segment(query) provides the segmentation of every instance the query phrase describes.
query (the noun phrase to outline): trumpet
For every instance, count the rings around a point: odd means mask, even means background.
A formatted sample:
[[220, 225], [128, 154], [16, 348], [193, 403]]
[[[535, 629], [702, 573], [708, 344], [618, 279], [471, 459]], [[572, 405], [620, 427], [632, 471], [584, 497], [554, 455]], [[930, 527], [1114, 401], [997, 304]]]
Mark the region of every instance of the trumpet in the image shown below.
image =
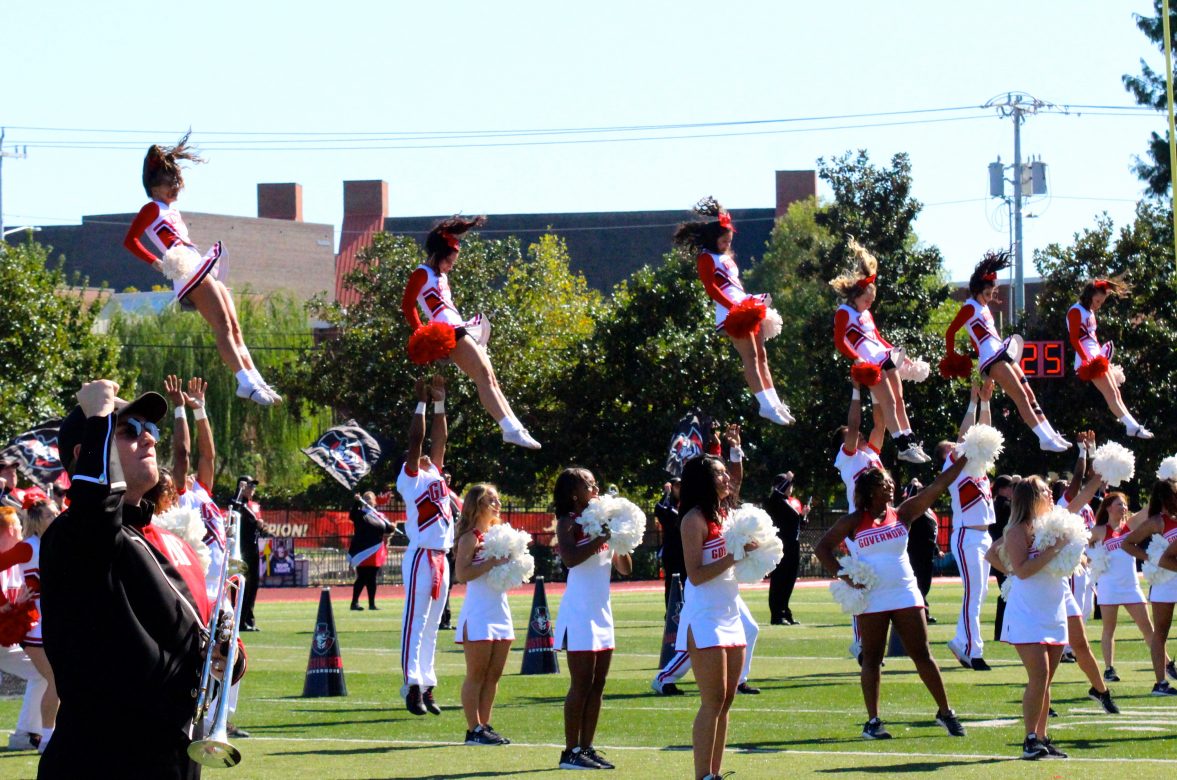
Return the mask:
[[[228, 642], [223, 678], [217, 690], [214, 718], [207, 737], [190, 743], [187, 752], [192, 760], [205, 766], [223, 768], [236, 766], [241, 760], [241, 752], [227, 741], [227, 734], [230, 680], [237, 657], [237, 648], [240, 626], [238, 618], [242, 611], [245, 588], [244, 573], [246, 566], [240, 555], [240, 490], [237, 498], [231, 502], [226, 525], [226, 539], [216, 597], [207, 628], [207, 640], [199, 686], [196, 692], [196, 706], [193, 721], [193, 730], [201, 728], [210, 708], [214, 693], [214, 656], [219, 643]], [[224, 605], [230, 588], [234, 595], [232, 615]], [[228, 616], [232, 619], [231, 628], [226, 625]]]

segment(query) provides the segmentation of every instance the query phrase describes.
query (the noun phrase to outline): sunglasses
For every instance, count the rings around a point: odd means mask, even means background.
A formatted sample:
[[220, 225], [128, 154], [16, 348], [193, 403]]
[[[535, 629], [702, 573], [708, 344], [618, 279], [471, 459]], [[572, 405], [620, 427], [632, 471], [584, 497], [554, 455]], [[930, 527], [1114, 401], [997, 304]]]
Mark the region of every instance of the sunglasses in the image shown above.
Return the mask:
[[156, 441], [160, 441], [160, 429], [155, 423], [144, 421], [134, 417], [130, 417], [120, 422], [120, 434], [130, 439], [138, 439], [144, 431], [151, 435]]

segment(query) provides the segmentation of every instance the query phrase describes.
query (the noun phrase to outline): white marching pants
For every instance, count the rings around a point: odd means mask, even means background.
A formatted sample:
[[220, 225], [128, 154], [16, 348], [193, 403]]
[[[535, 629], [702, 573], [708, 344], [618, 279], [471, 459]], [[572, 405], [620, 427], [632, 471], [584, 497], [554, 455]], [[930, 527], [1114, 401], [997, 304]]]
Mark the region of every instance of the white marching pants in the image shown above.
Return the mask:
[[[737, 604], [746, 637], [745, 657], [740, 679], [741, 684], [748, 681], [754, 649], [758, 636], [759, 628], [742, 597], [737, 596]], [[673, 683], [682, 678], [691, 668], [689, 653], [685, 651], [680, 651], [675, 653], [655, 678], [661, 684]]]
[[27, 681], [21, 708], [15, 730], [39, 735], [42, 729], [41, 708], [42, 698], [48, 687], [48, 682], [36, 669], [32, 661], [19, 645], [0, 646], [0, 672], [18, 677]]
[[963, 527], [953, 530], [951, 548], [961, 574], [963, 593], [961, 610], [953, 642], [968, 659], [982, 658], [984, 642], [981, 630], [981, 611], [987, 592], [991, 568], [985, 557], [993, 542], [987, 530], [979, 530]]
[[435, 659], [436, 640], [448, 591], [450, 574], [445, 552], [411, 547], [406, 552], [402, 565], [403, 579], [406, 590], [406, 599], [402, 625], [401, 650], [401, 669], [405, 686], [402, 695], [407, 695], [407, 687], [413, 685], [428, 687], [436, 686]]

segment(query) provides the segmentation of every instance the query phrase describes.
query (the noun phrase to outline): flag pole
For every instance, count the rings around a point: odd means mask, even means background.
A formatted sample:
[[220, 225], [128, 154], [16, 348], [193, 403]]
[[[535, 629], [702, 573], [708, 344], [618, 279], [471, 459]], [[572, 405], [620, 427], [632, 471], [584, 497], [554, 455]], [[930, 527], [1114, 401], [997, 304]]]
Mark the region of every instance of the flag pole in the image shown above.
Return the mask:
[[1177, 144], [1177, 123], [1175, 123], [1172, 54], [1172, 38], [1170, 28], [1170, 5], [1169, 0], [1163, 0], [1162, 19], [1166, 68], [1165, 77], [1168, 111], [1170, 168], [1171, 180], [1171, 204], [1174, 233], [1175, 264], [1177, 262]]

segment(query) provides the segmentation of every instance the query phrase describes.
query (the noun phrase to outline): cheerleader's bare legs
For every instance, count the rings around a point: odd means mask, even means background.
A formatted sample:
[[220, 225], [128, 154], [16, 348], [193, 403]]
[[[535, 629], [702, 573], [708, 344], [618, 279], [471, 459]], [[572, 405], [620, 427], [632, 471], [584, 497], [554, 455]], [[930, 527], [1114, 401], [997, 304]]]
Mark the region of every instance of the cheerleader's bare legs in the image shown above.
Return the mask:
[[1050, 685], [1059, 663], [1063, 650], [1063, 645], [1035, 644], [1015, 644], [1018, 654], [1027, 672], [1028, 680], [1023, 696], [1022, 706], [1025, 731], [1026, 735], [1036, 735], [1039, 740], [1047, 738], [1047, 729], [1051, 699], [1050, 694]]
[[1147, 606], [1143, 603], [1122, 605], [1101, 605], [1101, 615], [1102, 627], [1101, 646], [1105, 669], [1114, 669], [1115, 659], [1115, 634], [1118, 622], [1118, 609], [1122, 606], [1135, 623], [1146, 645], [1151, 648], [1153, 643], [1154, 631], [1152, 623], [1149, 617]]
[[1150, 439], [1154, 437], [1153, 433], [1136, 421], [1127, 408], [1122, 398], [1119, 387], [1113, 382], [1109, 374], [1105, 373], [1101, 376], [1091, 380], [1093, 384], [1103, 397], [1109, 409], [1116, 418], [1125, 425], [1129, 436], [1144, 439]]
[[469, 731], [474, 731], [481, 725], [485, 726], [491, 724], [491, 715], [498, 686], [512, 643], [508, 640], [470, 641], [463, 630], [463, 646], [466, 668], [466, 674], [461, 691], [461, 700]]
[[860, 679], [868, 718], [873, 720], [879, 716], [879, 696], [882, 664], [886, 648], [888, 626], [893, 624], [910, 656], [923, 683], [939, 707], [938, 716], [951, 711], [940, 670], [933, 657], [929, 646], [925, 611], [921, 606], [889, 612], [858, 615], [857, 619], [862, 641], [862, 660]]
[[695, 646], [693, 635], [688, 627], [688, 648], [700, 695], [700, 706], [692, 727], [695, 778], [719, 777], [726, 741], [729, 711], [735, 696], [744, 662], [745, 647], [713, 647], [700, 649]]
[[747, 338], [738, 338], [729, 334], [729, 338], [741, 359], [745, 378], [749, 388], [760, 404], [760, 416], [782, 425], [792, 425], [795, 421], [788, 408], [776, 393], [768, 363], [763, 332], [759, 331]]
[[613, 653], [612, 649], [595, 652], [569, 651], [566, 655], [570, 676], [570, 686], [564, 704], [564, 711], [566, 751], [571, 751], [579, 746], [583, 749], [592, 747], [603, 699], [603, 694]]
[[454, 363], [474, 382], [482, 405], [502, 429], [504, 441], [531, 449], [540, 449], [542, 445], [533, 438], [514, 415], [501, 389], [489, 359], [483, 348], [467, 335], [463, 335], [457, 342], [450, 356]]
[[1052, 431], [1045, 415], [1038, 403], [1028, 381], [1019, 365], [999, 360], [991, 365], [988, 372], [989, 377], [995, 381], [1015, 403], [1022, 419], [1039, 438], [1041, 450], [1063, 452], [1072, 445], [1060, 436], [1056, 439], [1050, 438], [1047, 434]]

